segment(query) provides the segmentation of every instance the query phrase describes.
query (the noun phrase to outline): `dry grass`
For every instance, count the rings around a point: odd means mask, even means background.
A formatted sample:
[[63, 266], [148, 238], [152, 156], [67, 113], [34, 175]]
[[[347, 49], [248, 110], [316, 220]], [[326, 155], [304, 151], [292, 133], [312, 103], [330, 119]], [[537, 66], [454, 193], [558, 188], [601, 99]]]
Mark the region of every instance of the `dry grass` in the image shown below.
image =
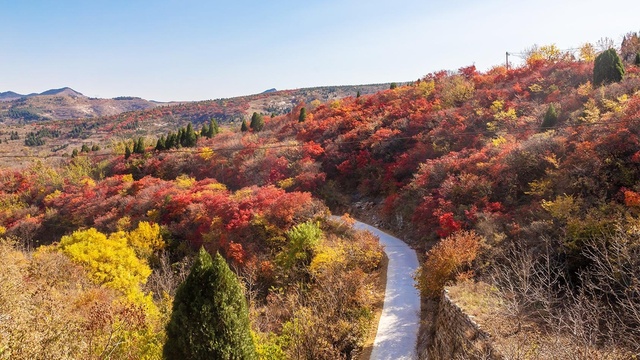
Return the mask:
[[584, 346], [575, 341], [569, 334], [565, 334], [547, 328], [528, 319], [513, 319], [505, 308], [505, 302], [500, 297], [496, 288], [486, 283], [468, 280], [447, 288], [451, 299], [485, 331], [490, 334], [493, 340], [493, 347], [507, 359], [565, 359], [569, 360], [586, 359], [630, 359], [635, 358], [632, 354], [615, 349], [604, 349], [591, 346]]

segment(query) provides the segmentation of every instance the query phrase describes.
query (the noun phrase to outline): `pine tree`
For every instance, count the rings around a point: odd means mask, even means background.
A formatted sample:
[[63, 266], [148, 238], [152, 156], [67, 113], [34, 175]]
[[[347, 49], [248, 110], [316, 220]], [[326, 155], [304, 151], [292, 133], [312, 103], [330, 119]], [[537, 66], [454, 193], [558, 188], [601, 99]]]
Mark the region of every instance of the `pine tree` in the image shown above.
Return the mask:
[[243, 120], [241, 127], [241, 132], [247, 132], [249, 130], [247, 124], [245, 120]]
[[157, 151], [161, 151], [166, 149], [166, 140], [164, 137], [164, 135], [162, 135], [157, 141], [155, 149]]
[[86, 153], [90, 152], [90, 149], [87, 144], [83, 144], [81, 148], [81, 152], [85, 152]]
[[397, 83], [394, 82], [390, 84], [390, 89], [392, 90], [397, 88]]
[[195, 147], [197, 142], [197, 137], [191, 123], [189, 123], [184, 133], [185, 140], [183, 146], [188, 147]]
[[251, 119], [250, 128], [254, 131], [258, 132], [262, 130], [264, 126], [264, 120], [262, 115], [257, 113], [258, 112], [254, 112]]
[[139, 154], [143, 154], [145, 150], [144, 139], [145, 138], [140, 137], [135, 144], [133, 149], [133, 153]]
[[125, 149], [124, 159], [128, 159], [131, 155], [132, 153], [128, 145], [127, 146], [126, 144]]
[[[177, 139], [177, 145], [184, 147], [186, 142], [186, 132], [185, 128], [181, 127], [178, 132]], [[175, 146], [178, 147], [180, 146]]]
[[361, 93], [358, 89], [356, 96], [356, 98], [360, 98], [361, 94]]
[[74, 149], [72, 152], [72, 153], [71, 157], [74, 158], [78, 156], [78, 154], [79, 154], [77, 149]]
[[625, 71], [621, 60], [615, 50], [612, 48], [603, 52], [597, 56], [594, 62], [593, 81], [594, 85], [599, 86], [608, 83], [621, 81]]
[[298, 120], [300, 122], [304, 122], [306, 119], [307, 114], [306, 113], [306, 108], [304, 107], [303, 106], [300, 110], [300, 112]]
[[211, 138], [220, 132], [219, 127], [219, 125], [216, 119], [215, 118], [211, 118], [209, 126], [209, 132], [210, 136], [209, 137]]
[[201, 136], [204, 137], [210, 138], [209, 133], [210, 132], [210, 128], [208, 124], [207, 123], [203, 123], [200, 133]]
[[542, 129], [548, 129], [556, 125], [558, 119], [558, 115], [556, 110], [553, 104], [550, 104], [544, 116], [541, 126]]
[[178, 359], [256, 359], [255, 347], [250, 332], [250, 326], [246, 302], [236, 276], [230, 270], [226, 262], [218, 252], [212, 259], [207, 251], [201, 248], [187, 278], [178, 288], [173, 304], [173, 313], [166, 329], [167, 339], [163, 349], [164, 358], [169, 360]]
[[640, 66], [640, 52], [637, 52], [634, 61], [634, 65], [636, 66]]

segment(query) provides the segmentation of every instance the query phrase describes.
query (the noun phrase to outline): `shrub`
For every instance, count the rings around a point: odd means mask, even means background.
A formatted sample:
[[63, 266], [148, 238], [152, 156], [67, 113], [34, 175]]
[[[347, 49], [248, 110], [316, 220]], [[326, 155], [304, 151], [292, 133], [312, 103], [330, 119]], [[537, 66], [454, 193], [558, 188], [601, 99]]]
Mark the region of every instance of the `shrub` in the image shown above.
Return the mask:
[[453, 234], [440, 242], [427, 252], [427, 260], [418, 270], [416, 277], [418, 289], [426, 296], [433, 298], [438, 297], [447, 283], [455, 279], [458, 274], [476, 258], [482, 238], [472, 231], [461, 231]]

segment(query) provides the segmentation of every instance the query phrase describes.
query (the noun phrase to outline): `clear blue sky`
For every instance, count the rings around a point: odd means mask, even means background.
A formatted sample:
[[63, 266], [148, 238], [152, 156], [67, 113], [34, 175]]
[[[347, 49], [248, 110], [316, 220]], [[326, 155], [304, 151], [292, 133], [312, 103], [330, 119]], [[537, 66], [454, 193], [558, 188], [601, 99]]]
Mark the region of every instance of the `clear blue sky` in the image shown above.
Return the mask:
[[554, 43], [561, 48], [571, 48], [609, 36], [619, 45], [623, 33], [640, 30], [638, 19], [640, 4], [636, 1], [616, 1], [614, 7], [603, 1], [577, 0], [541, 0], [533, 1], [499, 0], [474, 1], [408, 0], [247, 1], [161, 0], [81, 0], [76, 1], [0, 0], [0, 90], [27, 93], [68, 86], [89, 96], [110, 97], [129, 95], [162, 101], [177, 100], [201, 100], [257, 93], [270, 88], [285, 89], [325, 85], [360, 84], [415, 80], [433, 71], [450, 70], [473, 64], [483, 71], [504, 61], [504, 51], [520, 51], [534, 44], [544, 45]]

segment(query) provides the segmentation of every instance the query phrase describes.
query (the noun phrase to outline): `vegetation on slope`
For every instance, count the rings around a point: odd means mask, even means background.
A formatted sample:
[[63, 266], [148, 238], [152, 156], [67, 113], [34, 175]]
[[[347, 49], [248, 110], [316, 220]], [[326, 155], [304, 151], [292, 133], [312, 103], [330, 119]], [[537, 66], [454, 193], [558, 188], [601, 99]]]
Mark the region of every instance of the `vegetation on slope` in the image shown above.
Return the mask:
[[164, 291], [172, 297], [178, 275], [163, 271], [161, 264], [178, 262], [188, 250], [203, 246], [220, 252], [245, 284], [259, 357], [336, 358], [354, 355], [369, 318], [372, 299], [367, 289], [381, 257], [377, 244], [365, 235], [354, 234], [323, 220], [324, 206], [311, 192], [333, 207], [347, 206], [353, 193], [379, 201], [387, 223], [408, 236], [417, 247], [429, 252], [418, 282], [425, 295], [436, 297], [443, 286], [462, 278], [492, 283], [517, 331], [533, 326], [538, 333], [561, 335], [568, 340], [567, 349], [582, 349], [587, 357], [640, 351], [640, 283], [637, 230], [640, 207], [640, 80], [638, 68], [623, 54], [637, 54], [636, 42], [628, 40], [620, 51], [625, 69], [623, 78], [594, 85], [594, 47], [584, 46], [580, 61], [552, 46], [538, 48], [519, 68], [496, 67], [482, 74], [472, 66], [457, 71], [433, 73], [409, 85], [321, 104], [299, 104], [286, 115], [265, 118], [258, 128], [228, 127], [212, 138], [200, 137], [195, 147], [155, 151], [147, 143], [143, 152], [124, 157], [125, 144], [114, 144], [115, 155], [104, 156], [82, 153], [58, 170], [39, 163], [27, 172], [2, 172], [2, 222], [8, 235], [30, 247], [51, 242], [80, 229], [94, 228], [103, 233], [130, 231], [142, 222], [157, 223], [163, 228], [169, 261], [157, 254], [150, 260], [155, 298]]

